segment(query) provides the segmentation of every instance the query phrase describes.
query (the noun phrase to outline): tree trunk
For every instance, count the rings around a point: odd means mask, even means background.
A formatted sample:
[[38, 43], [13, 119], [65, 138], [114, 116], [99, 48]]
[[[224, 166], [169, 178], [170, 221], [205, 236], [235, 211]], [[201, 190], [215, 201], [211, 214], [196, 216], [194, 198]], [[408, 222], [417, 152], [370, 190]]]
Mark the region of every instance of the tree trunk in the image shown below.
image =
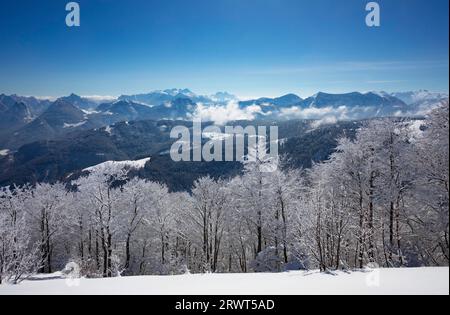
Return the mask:
[[130, 245], [131, 235], [129, 232], [126, 239], [126, 260], [124, 268], [126, 273], [127, 273], [129, 268], [130, 268], [130, 262], [131, 258]]
[[388, 255], [389, 261], [390, 266], [393, 266], [393, 259], [394, 241], [394, 217], [395, 209], [394, 202], [391, 201], [390, 203], [389, 216], [389, 251]]
[[375, 256], [374, 235], [374, 192], [375, 188], [374, 186], [375, 174], [372, 170], [369, 183], [370, 190], [369, 193], [369, 213], [368, 222], [369, 244], [369, 248], [368, 252], [369, 260], [371, 263], [375, 262]]
[[52, 273], [52, 268], [51, 264], [52, 252], [53, 251], [51, 241], [50, 229], [49, 225], [48, 216], [47, 216], [45, 221], [46, 227], [46, 240], [47, 258], [47, 270], [49, 274]]
[[280, 198], [281, 208], [281, 213], [283, 224], [282, 237], [283, 235], [283, 249], [284, 263], [287, 264], [288, 262], [288, 258], [287, 239], [287, 219], [285, 205], [283, 199], [284, 198]]
[[257, 253], [258, 255], [261, 251], [262, 253], [263, 244], [262, 227], [262, 215], [261, 211], [258, 211], [258, 217], [257, 234], [258, 241], [257, 246]]

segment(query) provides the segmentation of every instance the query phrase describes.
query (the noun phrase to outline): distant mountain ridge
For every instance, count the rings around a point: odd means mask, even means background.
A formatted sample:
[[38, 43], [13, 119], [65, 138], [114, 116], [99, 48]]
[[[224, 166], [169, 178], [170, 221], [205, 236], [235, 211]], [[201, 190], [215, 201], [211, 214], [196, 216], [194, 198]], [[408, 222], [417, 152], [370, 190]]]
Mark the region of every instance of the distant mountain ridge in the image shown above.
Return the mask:
[[424, 115], [428, 112], [438, 104], [445, 100], [449, 99], [449, 93], [443, 93], [431, 92], [427, 90], [417, 90], [419, 91], [399, 92], [390, 93], [384, 92], [378, 92], [379, 95], [393, 97], [401, 100], [408, 105], [407, 112], [410, 114], [419, 116]]
[[[36, 116], [40, 114], [48, 108], [52, 102], [46, 99], [39, 99], [35, 97], [29, 96], [21, 96], [14, 94], [9, 96], [1, 93], [0, 98], [0, 104], [9, 107], [17, 103], [21, 103], [25, 104], [32, 115]], [[0, 105], [0, 113], [2, 110], [2, 105]]]
[[381, 96], [371, 92], [363, 94], [364, 93], [355, 92], [343, 94], [332, 94], [320, 92], [319, 93], [302, 101], [299, 105], [305, 107], [318, 107], [316, 108], [333, 107], [345, 106], [352, 107], [377, 107], [381, 106], [388, 107], [388, 106], [400, 108], [406, 106], [406, 104], [400, 100], [394, 97], [388, 96]]
[[22, 127], [33, 120], [45, 111], [50, 106], [51, 102], [47, 100], [42, 100], [32, 97], [26, 97], [15, 95], [10, 95], [0, 94], [0, 135], [6, 135]]
[[0, 116], [0, 124], [1, 128], [10, 129], [15, 130], [23, 126], [29, 122], [32, 121], [33, 117], [28, 106], [21, 102], [19, 102], [7, 107], [5, 106]]
[[408, 106], [401, 100], [389, 95], [382, 96], [374, 93], [362, 93], [356, 92], [341, 94], [332, 94], [320, 92], [316, 95], [303, 99], [294, 94], [290, 94], [277, 98], [262, 98], [255, 100], [240, 102], [241, 107], [245, 107], [257, 105], [261, 107], [263, 116], [269, 116], [273, 118], [282, 117], [289, 119], [293, 118], [292, 115], [301, 115], [296, 118], [307, 118], [318, 119], [327, 115], [334, 116], [333, 112], [340, 113], [336, 119], [363, 119], [375, 117], [390, 116], [395, 116], [408, 112]]
[[444, 93], [433, 93], [425, 90], [394, 93], [380, 92], [332, 94], [320, 92], [313, 96], [303, 99], [294, 93], [274, 98], [265, 97], [253, 100], [239, 101], [237, 97], [227, 92], [219, 92], [210, 96], [198, 95], [188, 89], [168, 89], [139, 95], [121, 96], [118, 100], [102, 102], [74, 94], [59, 98], [54, 102], [26, 96], [0, 94], [0, 149], [16, 150], [22, 145], [42, 140], [52, 140], [72, 132], [103, 127], [120, 122], [151, 120], [191, 120], [197, 116], [203, 118], [203, 111], [207, 112], [204, 120], [213, 119], [215, 114], [226, 115], [235, 119], [264, 119], [279, 120], [302, 119], [323, 119], [327, 122], [364, 119], [391, 116], [422, 116], [449, 96]]
[[227, 93], [217, 94], [211, 97], [207, 96], [198, 95], [194, 93], [188, 89], [169, 89], [162, 91], [154, 91], [149, 93], [133, 95], [122, 95], [117, 99], [122, 100], [135, 102], [142, 103], [151, 106], [158, 106], [163, 104], [172, 102], [178, 99], [189, 99], [196, 103], [204, 103], [208, 104], [216, 102], [222, 99], [227, 99], [232, 97], [232, 95]]
[[247, 106], [255, 105], [272, 106], [281, 106], [279, 107], [293, 106], [300, 103], [303, 99], [298, 96], [294, 94], [288, 94], [283, 96], [275, 98], [269, 98], [265, 97], [254, 100], [242, 101], [240, 102], [240, 106], [246, 107]]
[[87, 110], [91, 110], [97, 107], [98, 105], [99, 104], [87, 98], [79, 96], [73, 93], [71, 95], [59, 98], [58, 100], [64, 101], [68, 103], [70, 103], [80, 109]]
[[419, 90], [417, 91], [401, 92], [397, 92], [391, 93], [381, 92], [381, 93], [386, 95], [386, 94], [399, 99], [406, 103], [407, 105], [411, 105], [419, 102], [428, 101], [432, 101], [448, 99], [449, 95], [445, 93], [441, 93], [431, 92], [427, 90]]
[[11, 149], [16, 149], [25, 144], [46, 139], [51, 140], [77, 129], [81, 129], [85, 130], [93, 128], [96, 126], [86, 115], [82, 110], [70, 103], [60, 99], [55, 102], [45, 111], [39, 116], [21, 128], [16, 130], [9, 136], [4, 141], [3, 145]]

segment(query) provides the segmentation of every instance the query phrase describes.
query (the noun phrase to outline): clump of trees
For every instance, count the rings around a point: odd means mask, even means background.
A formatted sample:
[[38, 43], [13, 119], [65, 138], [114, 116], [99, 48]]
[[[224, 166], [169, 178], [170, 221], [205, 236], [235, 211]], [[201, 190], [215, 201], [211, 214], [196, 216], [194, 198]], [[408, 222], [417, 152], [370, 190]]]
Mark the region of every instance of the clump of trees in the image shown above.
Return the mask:
[[60, 183], [0, 189], [0, 281], [16, 283], [35, 273], [49, 273], [62, 269], [69, 261], [80, 265], [82, 275], [89, 277], [111, 277], [119, 275], [136, 275], [220, 272], [278, 272], [286, 270], [318, 268], [323, 271], [362, 268], [371, 263], [384, 267], [419, 266], [440, 266], [449, 264], [449, 108], [448, 101], [422, 121], [380, 119], [371, 121], [359, 130], [355, 139], [341, 138], [335, 153], [326, 162], [314, 165], [310, 170], [299, 170], [283, 167], [273, 172], [265, 172], [259, 162], [247, 163], [243, 174], [230, 180], [215, 180], [208, 177], [199, 179], [190, 193], [171, 193], [165, 185], [135, 178], [128, 179], [126, 169], [96, 169], [67, 186]]

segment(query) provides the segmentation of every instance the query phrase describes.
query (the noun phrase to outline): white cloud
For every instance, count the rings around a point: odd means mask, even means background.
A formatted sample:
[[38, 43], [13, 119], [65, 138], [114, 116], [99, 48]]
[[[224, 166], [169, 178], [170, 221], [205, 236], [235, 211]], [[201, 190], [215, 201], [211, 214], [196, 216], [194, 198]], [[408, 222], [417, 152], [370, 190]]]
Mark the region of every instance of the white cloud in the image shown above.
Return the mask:
[[[35, 98], [38, 100], [42, 101], [46, 101], [46, 100], [50, 101], [54, 101], [58, 98], [57, 97], [51, 96], [36, 96]], [[29, 97], [34, 97], [32, 96], [26, 96]]]
[[325, 118], [337, 120], [344, 120], [349, 118], [348, 115], [349, 109], [345, 106], [341, 106], [336, 108], [332, 107], [316, 108], [318, 107], [310, 107], [302, 109], [303, 108], [297, 107], [285, 108], [281, 110], [280, 116], [286, 118], [309, 119], [325, 119]]
[[333, 116], [327, 116], [319, 120], [314, 121], [311, 126], [314, 128], [317, 128], [323, 125], [325, 125], [336, 124], [338, 121], [337, 117]]
[[105, 95], [89, 95], [85, 96], [81, 96], [94, 102], [114, 101], [117, 100], [117, 97], [113, 96]]
[[312, 107], [306, 108], [294, 107], [282, 109], [280, 116], [287, 119], [308, 119], [315, 120], [312, 124], [312, 128], [317, 128], [323, 125], [334, 124], [342, 120], [347, 120], [351, 118], [351, 111], [345, 106], [341, 106], [336, 108], [332, 107], [326, 107], [322, 108]]
[[254, 120], [258, 114], [262, 114], [262, 110], [260, 106], [256, 105], [252, 105], [245, 108], [240, 108], [237, 102], [232, 101], [225, 105], [218, 105], [206, 106], [202, 104], [198, 104], [195, 111], [192, 115], [194, 119], [200, 119], [203, 121], [211, 121], [217, 124], [222, 125], [230, 121], [243, 120]]

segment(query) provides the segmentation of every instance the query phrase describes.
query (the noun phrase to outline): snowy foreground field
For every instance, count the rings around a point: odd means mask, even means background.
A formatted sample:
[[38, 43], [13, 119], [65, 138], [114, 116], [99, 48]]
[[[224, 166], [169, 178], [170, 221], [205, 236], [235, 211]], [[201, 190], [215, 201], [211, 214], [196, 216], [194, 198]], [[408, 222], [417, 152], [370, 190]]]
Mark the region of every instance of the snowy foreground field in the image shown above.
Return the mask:
[[397, 295], [410, 294], [428, 294], [449, 295], [449, 268], [412, 268], [410, 269], [385, 269], [363, 272], [324, 274], [315, 271], [305, 272], [293, 272], [277, 274], [217, 274], [197, 275], [128, 277], [105, 279], [88, 279], [74, 280], [58, 279], [58, 274], [44, 277], [38, 277], [15, 286], [5, 285], [0, 285], [0, 295], [35, 295], [40, 294], [61, 295], [123, 295], [267, 295], [286, 295], [345, 294], [368, 295], [393, 294]]

